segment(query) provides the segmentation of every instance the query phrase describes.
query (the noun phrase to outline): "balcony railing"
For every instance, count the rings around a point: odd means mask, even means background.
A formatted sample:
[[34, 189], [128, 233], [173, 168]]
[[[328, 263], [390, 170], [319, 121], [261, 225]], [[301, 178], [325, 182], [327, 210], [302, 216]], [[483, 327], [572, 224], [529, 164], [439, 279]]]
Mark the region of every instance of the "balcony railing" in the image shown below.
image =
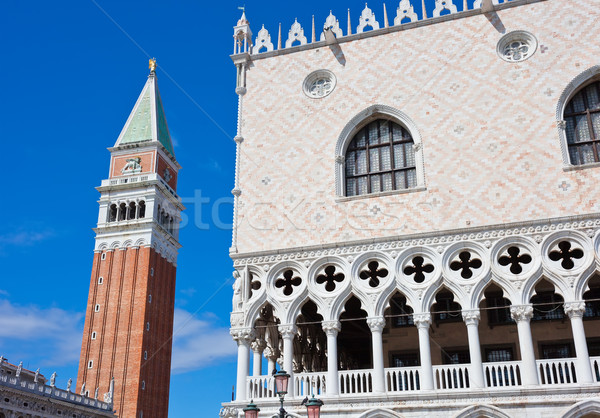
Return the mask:
[[372, 370], [368, 369], [366, 370], [359, 370], [341, 371], [339, 372], [340, 386], [340, 395], [368, 393], [372, 391]]
[[391, 368], [385, 369], [386, 387], [388, 392], [401, 392], [416, 391], [420, 390], [420, 367], [404, 367], [402, 368]]
[[[537, 360], [538, 377], [540, 385], [556, 385], [573, 384], [577, 383], [576, 366], [576, 358]], [[521, 361], [510, 361], [512, 362], [483, 363], [484, 382], [487, 388], [512, 388], [522, 386]], [[455, 365], [433, 365], [434, 390], [463, 390], [471, 388], [469, 364], [459, 364]], [[415, 392], [421, 390], [421, 367], [401, 367], [399, 368], [386, 368], [384, 372], [386, 392], [391, 393], [398, 393]], [[373, 370], [361, 370], [339, 371], [339, 396], [369, 393], [373, 391]], [[316, 396], [327, 396], [326, 380], [327, 372], [299, 373], [294, 375], [294, 393], [295, 397]], [[247, 394], [249, 399], [277, 398], [274, 388], [274, 379], [270, 376], [260, 376], [247, 378]], [[600, 382], [600, 357], [590, 357], [590, 363], [595, 381]]]
[[561, 359], [537, 360], [538, 374], [540, 384], [544, 385], [577, 383], [575, 367], [576, 359], [571, 358], [569, 359]]
[[486, 387], [510, 387], [521, 386], [521, 381], [520, 362], [516, 361], [511, 362], [495, 363], [484, 363], [484, 376]]

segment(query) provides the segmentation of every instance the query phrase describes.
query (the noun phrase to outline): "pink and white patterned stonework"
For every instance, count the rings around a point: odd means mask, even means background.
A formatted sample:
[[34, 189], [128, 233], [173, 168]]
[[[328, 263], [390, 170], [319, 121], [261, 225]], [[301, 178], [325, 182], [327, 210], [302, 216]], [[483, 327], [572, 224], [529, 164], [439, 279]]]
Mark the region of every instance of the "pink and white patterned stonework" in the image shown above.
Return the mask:
[[[600, 11], [597, 0], [566, 1], [548, 0], [533, 2], [518, 2], [519, 6], [503, 8], [491, 14], [477, 14], [418, 25], [333, 45], [250, 56], [241, 120], [244, 139], [237, 167], [241, 195], [237, 200], [237, 258], [247, 254], [398, 236], [430, 236], [453, 230], [479, 230], [492, 226], [533, 222], [596, 214], [600, 210], [599, 165], [575, 170], [564, 161], [556, 114], [561, 93], [575, 77], [597, 64], [600, 53]], [[412, 119], [422, 139], [424, 187], [392, 194], [347, 198], [336, 194], [336, 144], [345, 127], [355, 115], [375, 104], [393, 107]], [[515, 63], [503, 61], [495, 50], [503, 34], [522, 29], [534, 35], [538, 43], [537, 51], [527, 60]], [[332, 93], [320, 99], [306, 97], [301, 86], [311, 72], [325, 68], [334, 73], [338, 83]]]

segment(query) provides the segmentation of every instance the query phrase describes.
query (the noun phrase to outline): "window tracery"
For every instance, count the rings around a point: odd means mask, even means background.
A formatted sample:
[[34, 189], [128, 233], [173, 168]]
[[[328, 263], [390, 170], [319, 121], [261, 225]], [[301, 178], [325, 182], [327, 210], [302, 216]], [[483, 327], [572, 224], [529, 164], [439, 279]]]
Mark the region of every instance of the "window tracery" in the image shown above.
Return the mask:
[[346, 196], [354, 196], [389, 191], [413, 188], [417, 186], [417, 176], [415, 158], [414, 141], [407, 129], [392, 121], [385, 119], [378, 119], [363, 127], [354, 137], [347, 148], [345, 158]]
[[574, 165], [579, 165], [600, 162], [600, 81], [596, 81], [583, 88], [570, 99], [565, 108], [564, 117], [567, 143], [570, 162]]

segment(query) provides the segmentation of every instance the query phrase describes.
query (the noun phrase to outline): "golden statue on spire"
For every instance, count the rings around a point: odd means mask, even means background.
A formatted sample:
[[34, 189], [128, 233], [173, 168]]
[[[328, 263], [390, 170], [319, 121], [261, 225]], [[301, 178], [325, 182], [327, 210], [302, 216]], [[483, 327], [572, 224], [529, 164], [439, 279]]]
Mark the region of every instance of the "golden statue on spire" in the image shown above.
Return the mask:
[[149, 58], [149, 68], [151, 73], [154, 73], [156, 69], [156, 60], [155, 58], [151, 58], [150, 60]]

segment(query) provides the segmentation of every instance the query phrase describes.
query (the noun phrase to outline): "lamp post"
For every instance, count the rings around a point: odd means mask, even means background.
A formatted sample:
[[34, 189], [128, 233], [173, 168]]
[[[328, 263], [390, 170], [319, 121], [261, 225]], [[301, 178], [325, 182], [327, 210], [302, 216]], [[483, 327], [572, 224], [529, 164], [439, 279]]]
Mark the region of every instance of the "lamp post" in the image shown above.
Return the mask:
[[[280, 406], [279, 413], [273, 416], [272, 418], [292, 418], [285, 410], [283, 406], [285, 396], [287, 392], [290, 375], [283, 370], [279, 370], [273, 374], [275, 381], [275, 388], [280, 401]], [[302, 405], [306, 405], [308, 418], [320, 418], [320, 409], [323, 404], [322, 400], [316, 399], [313, 395], [310, 401], [307, 396], [302, 402]], [[251, 400], [251, 403], [247, 405], [247, 407], [243, 409], [245, 418], [258, 418], [258, 413], [260, 410]]]

